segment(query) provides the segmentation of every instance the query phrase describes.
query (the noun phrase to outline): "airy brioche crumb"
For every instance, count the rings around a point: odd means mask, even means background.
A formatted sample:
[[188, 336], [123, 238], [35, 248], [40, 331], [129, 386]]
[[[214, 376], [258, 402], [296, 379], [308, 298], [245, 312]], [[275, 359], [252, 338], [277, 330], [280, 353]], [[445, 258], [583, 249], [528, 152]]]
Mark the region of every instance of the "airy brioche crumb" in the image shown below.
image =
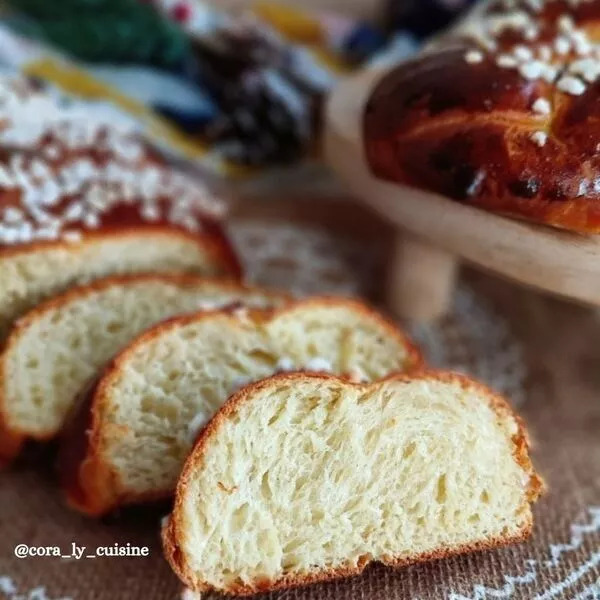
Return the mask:
[[[89, 285], [75, 288], [40, 305], [21, 318], [11, 332], [0, 358], [0, 460], [7, 462], [17, 454], [20, 444], [27, 438], [47, 440], [58, 434], [79, 392], [89, 379], [95, 376], [100, 368], [132, 339], [149, 327], [167, 318], [204, 309], [213, 309], [241, 301], [257, 307], [269, 307], [282, 304], [288, 299], [287, 295], [236, 283], [183, 275], [131, 275], [106, 278]], [[12, 437], [16, 441], [9, 449], [7, 440]]]
[[163, 543], [168, 560], [185, 585], [196, 592], [215, 591], [244, 595], [360, 573], [372, 561], [398, 566], [476, 549], [488, 548], [526, 538], [532, 527], [531, 505], [541, 492], [542, 484], [530, 463], [524, 429], [505, 401], [481, 385], [462, 376], [446, 373], [426, 373], [414, 376], [395, 376], [373, 384], [353, 384], [332, 376], [296, 373], [275, 376], [242, 389], [221, 408], [197, 441], [178, 482], [173, 513], [163, 529]]
[[[63, 485], [71, 505], [89, 514], [102, 514], [124, 503], [131, 503], [171, 495], [184, 460], [197, 434], [232, 393], [250, 382], [271, 375], [284, 365], [296, 369], [329, 367], [336, 374], [350, 374], [359, 370], [371, 381], [393, 372], [411, 369], [421, 364], [420, 354], [395, 326], [361, 303], [345, 299], [313, 298], [294, 302], [274, 311], [228, 309], [180, 318], [158, 326], [138, 338], [116, 358], [88, 395], [86, 425], [72, 428], [72, 433], [63, 444], [63, 455], [67, 457]], [[85, 450], [73, 460], [68, 456], [80, 445]], [[89, 437], [81, 443], [82, 431], [89, 427]]]

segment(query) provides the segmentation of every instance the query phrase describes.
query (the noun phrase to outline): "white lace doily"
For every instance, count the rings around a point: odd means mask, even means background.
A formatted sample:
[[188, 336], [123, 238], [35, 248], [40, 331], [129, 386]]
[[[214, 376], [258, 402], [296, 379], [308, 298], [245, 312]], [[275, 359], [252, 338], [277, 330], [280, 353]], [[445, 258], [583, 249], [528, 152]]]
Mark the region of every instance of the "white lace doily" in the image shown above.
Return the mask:
[[[370, 297], [380, 285], [384, 257], [379, 247], [336, 235], [320, 227], [274, 222], [245, 220], [232, 223], [231, 234], [242, 258], [248, 279], [256, 283], [286, 289], [297, 295], [322, 294], [359, 295]], [[460, 284], [455, 294], [452, 312], [434, 325], [404, 323], [405, 328], [422, 348], [430, 366], [447, 368], [471, 374], [507, 396], [516, 404], [520, 404], [524, 397], [525, 368], [520, 344], [512, 334], [506, 320], [489, 308], [484, 300], [465, 284]]]

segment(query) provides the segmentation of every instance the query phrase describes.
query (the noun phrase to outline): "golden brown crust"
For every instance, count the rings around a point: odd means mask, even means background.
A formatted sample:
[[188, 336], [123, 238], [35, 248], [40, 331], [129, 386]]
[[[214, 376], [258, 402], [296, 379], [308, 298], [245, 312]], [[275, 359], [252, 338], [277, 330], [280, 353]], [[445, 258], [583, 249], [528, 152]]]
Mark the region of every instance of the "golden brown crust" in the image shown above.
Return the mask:
[[131, 237], [154, 237], [177, 238], [192, 241], [208, 256], [221, 274], [238, 279], [242, 278], [241, 267], [237, 256], [219, 224], [213, 221], [206, 231], [196, 234], [168, 225], [149, 225], [109, 227], [93, 231], [82, 233], [81, 241], [71, 242], [63, 240], [51, 241], [37, 241], [25, 244], [19, 244], [0, 247], [0, 260], [24, 254], [28, 254], [47, 249], [59, 249], [69, 253], [77, 253], [88, 243]]
[[[599, 43], [600, 1], [584, 2], [575, 7], [569, 1], [546, 2], [541, 11], [535, 12], [523, 2], [517, 3], [519, 12], [528, 16], [522, 28], [507, 28], [493, 37], [449, 36], [434, 48], [388, 73], [375, 89], [366, 107], [363, 126], [366, 156], [371, 169], [377, 176], [427, 190], [485, 209], [583, 233], [600, 233], [600, 82], [595, 73], [600, 61], [586, 45]], [[481, 31], [493, 30], [492, 20], [512, 15], [495, 3], [481, 22]], [[573, 19], [574, 28], [562, 30], [560, 24], [565, 15]], [[559, 38], [571, 48], [562, 54], [554, 50]], [[515, 52], [533, 55], [529, 61], [515, 58]], [[592, 66], [576, 65], [582, 59], [589, 60]], [[565, 75], [573, 76], [569, 82], [561, 82]], [[484, 46], [493, 42], [493, 50]], [[539, 99], [542, 107], [535, 109]]]
[[506, 400], [481, 383], [461, 374], [445, 371], [424, 370], [411, 374], [394, 374], [374, 383], [352, 383], [335, 376], [319, 373], [282, 373], [244, 387], [232, 396], [219, 410], [200, 434], [186, 461], [176, 487], [173, 511], [162, 530], [162, 538], [165, 555], [172, 568], [186, 586], [197, 592], [217, 591], [246, 596], [358, 575], [373, 561], [368, 556], [356, 566], [319, 570], [300, 576], [288, 575], [280, 579], [261, 581], [254, 585], [235, 585], [225, 590], [217, 590], [205, 582], [197, 581], [193, 573], [187, 566], [177, 541], [182, 538], [185, 527], [181, 516], [187, 487], [194, 473], [203, 462], [205, 452], [213, 437], [229, 416], [233, 414], [253, 395], [263, 389], [268, 389], [276, 382], [287, 383], [302, 382], [309, 378], [327, 381], [337, 380], [366, 391], [389, 381], [409, 382], [419, 379], [425, 379], [454, 383], [477, 390], [479, 395], [485, 400], [501, 419], [509, 417], [516, 421], [519, 429], [513, 438], [515, 460], [529, 474], [529, 484], [523, 509], [526, 518], [519, 532], [512, 535], [497, 536], [455, 547], [447, 547], [409, 557], [389, 557], [380, 562], [392, 567], [398, 567], [475, 551], [491, 549], [524, 540], [530, 535], [533, 525], [530, 506], [543, 493], [543, 481], [533, 468], [528, 453], [527, 436], [522, 422]]
[[[386, 317], [363, 301], [355, 300], [351, 298], [344, 298], [343, 303], [346, 307], [350, 307], [355, 311], [369, 317], [379, 323], [382, 328], [386, 330], [388, 335], [395, 338], [406, 350], [407, 355], [406, 362], [403, 372], [408, 372], [423, 368], [424, 363], [424, 359], [420, 348], [398, 327], [397, 323]], [[276, 312], [277, 316], [283, 315], [287, 312], [292, 312], [299, 307], [303, 308], [311, 305], [320, 306], [328, 305], [335, 306], [340, 306], [340, 297], [321, 295], [319, 296], [313, 296], [291, 303], [286, 306], [279, 308]]]
[[290, 297], [286, 293], [267, 290], [239, 283], [235, 278], [230, 280], [204, 277], [187, 274], [132, 274], [111, 276], [93, 281], [89, 284], [75, 287], [68, 290], [43, 302], [27, 313], [15, 323], [4, 343], [0, 358], [0, 467], [6, 466], [18, 456], [27, 438], [33, 438], [39, 441], [48, 441], [53, 435], [32, 436], [30, 432], [23, 432], [10, 425], [5, 406], [4, 389], [6, 358], [17, 344], [23, 331], [40, 318], [65, 304], [111, 287], [123, 284], [142, 282], [166, 282], [183, 287], [193, 287], [203, 285], [213, 286], [223, 291], [260, 293], [266, 297], [271, 295], [274, 300], [290, 301]]
[[[134, 496], [124, 487], [104, 456], [103, 442], [105, 435], [103, 414], [110, 409], [110, 392], [113, 382], [119, 375], [124, 364], [142, 346], [169, 331], [200, 320], [212, 318], [216, 315], [230, 315], [237, 311], [238, 307], [227, 307], [212, 311], [207, 311], [168, 319], [147, 330], [113, 358], [103, 371], [95, 385], [90, 388], [78, 411], [88, 414], [87, 427], [73, 427], [62, 437], [60, 453], [65, 457], [60, 470], [63, 489], [69, 505], [90, 516], [99, 516], [107, 513], [122, 505], [149, 501], [170, 497], [173, 490], [157, 490], [152, 495]], [[387, 320], [363, 303], [354, 300], [322, 296], [292, 302], [278, 309], [244, 309], [246, 317], [257, 322], [264, 322], [273, 317], [306, 305], [343, 304], [374, 318], [385, 327], [389, 335], [395, 337], [406, 348], [407, 356], [406, 367], [408, 371], [417, 370], [423, 366], [423, 360], [420, 351], [394, 323]], [[79, 416], [79, 423], [85, 421], [86, 416]]]

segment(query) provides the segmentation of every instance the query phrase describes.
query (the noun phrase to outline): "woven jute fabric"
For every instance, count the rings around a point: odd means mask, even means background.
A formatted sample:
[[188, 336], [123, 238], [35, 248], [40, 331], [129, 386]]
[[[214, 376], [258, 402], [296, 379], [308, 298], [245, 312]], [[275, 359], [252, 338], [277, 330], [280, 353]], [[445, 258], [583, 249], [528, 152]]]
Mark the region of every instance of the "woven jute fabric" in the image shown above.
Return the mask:
[[[368, 600], [493, 599], [500, 598], [545, 600], [554, 599], [587, 600], [600, 599], [600, 314], [592, 309], [573, 306], [487, 276], [467, 272], [464, 276], [475, 298], [492, 306], [519, 344], [524, 377], [520, 410], [530, 428], [534, 462], [547, 481], [548, 493], [535, 507], [535, 526], [531, 539], [523, 544], [395, 570], [375, 566], [353, 579], [268, 595], [262, 598], [294, 600]], [[79, 600], [179, 599], [181, 587], [162, 556], [158, 533], [160, 517], [169, 509], [129, 509], [101, 521], [89, 520], [65, 508], [52, 471], [52, 450], [36, 448], [0, 477], [0, 598], [41, 600], [65, 598]], [[54, 557], [18, 559], [14, 554], [15, 545], [58, 546], [68, 555], [72, 543], [86, 547], [85, 555], [93, 555], [97, 547], [117, 544], [149, 547], [149, 557], [61, 559]], [[342, 262], [324, 269], [335, 282], [377, 277], [374, 265]], [[271, 266], [254, 264], [257, 278], [293, 283], [289, 254], [282, 252], [282, 260]], [[463, 357], [464, 369], [481, 362], [485, 353], [499, 350], [483, 333], [474, 355]], [[240, 236], [245, 244], [261, 245], [259, 232], [246, 232]], [[487, 360], [485, 370], [502, 369], [502, 363]], [[362, 283], [355, 289], [349, 286], [348, 293], [363, 291]], [[305, 265], [312, 274], [319, 266]], [[336, 272], [347, 265], [343, 276]]]

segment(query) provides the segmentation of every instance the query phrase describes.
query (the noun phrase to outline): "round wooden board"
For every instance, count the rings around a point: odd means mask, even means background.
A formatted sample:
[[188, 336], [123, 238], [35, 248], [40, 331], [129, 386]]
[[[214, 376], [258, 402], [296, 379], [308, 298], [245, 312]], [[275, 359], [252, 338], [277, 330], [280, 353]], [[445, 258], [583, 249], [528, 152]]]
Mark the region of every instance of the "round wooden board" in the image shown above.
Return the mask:
[[[411, 245], [416, 239], [421, 246], [420, 251], [399, 253], [404, 263], [396, 267], [407, 269], [406, 258], [423, 255], [424, 248], [431, 247], [439, 254], [440, 250], [520, 282], [576, 300], [600, 305], [600, 236], [586, 236], [510, 219], [456, 202], [438, 195], [377, 179], [371, 173], [365, 161], [362, 137], [362, 122], [364, 106], [376, 82], [383, 74], [381, 70], [371, 69], [349, 78], [338, 85], [329, 99], [326, 118], [325, 149], [327, 160], [352, 193], [377, 212], [399, 230], [410, 233]], [[447, 277], [442, 269], [440, 277]], [[399, 284], [407, 280], [400, 277]], [[433, 270], [428, 276], [435, 277]]]

